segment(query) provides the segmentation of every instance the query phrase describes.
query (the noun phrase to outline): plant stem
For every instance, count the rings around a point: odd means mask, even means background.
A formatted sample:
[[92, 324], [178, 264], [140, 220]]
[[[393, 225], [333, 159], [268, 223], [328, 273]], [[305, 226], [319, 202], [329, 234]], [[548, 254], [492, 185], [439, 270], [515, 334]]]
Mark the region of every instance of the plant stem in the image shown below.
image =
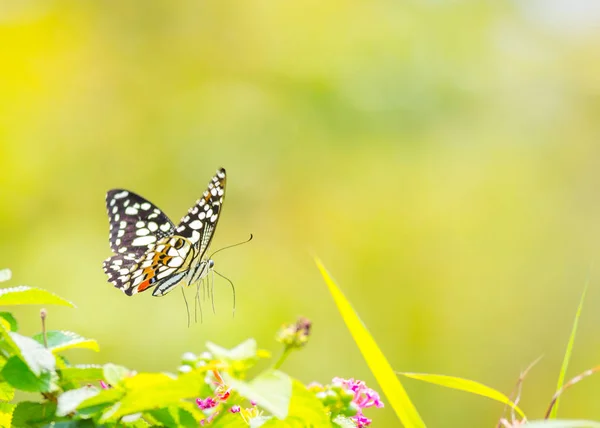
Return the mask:
[[285, 347], [280, 357], [275, 364], [274, 363], [273, 369], [279, 369], [279, 368], [283, 363], [290, 353], [292, 349], [291, 347]]

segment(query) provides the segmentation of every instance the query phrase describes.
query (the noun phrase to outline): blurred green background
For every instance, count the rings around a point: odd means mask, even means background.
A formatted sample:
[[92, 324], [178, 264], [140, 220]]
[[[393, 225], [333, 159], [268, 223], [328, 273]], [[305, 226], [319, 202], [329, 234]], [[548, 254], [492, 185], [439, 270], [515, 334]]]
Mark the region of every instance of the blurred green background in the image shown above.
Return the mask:
[[[327, 382], [334, 376], [362, 378], [379, 390], [343, 324], [309, 255], [312, 250], [324, 260], [396, 370], [450, 374], [475, 379], [509, 393], [523, 368], [540, 355], [545, 357], [525, 381], [522, 402], [530, 417], [541, 417], [551, 398], [580, 294], [587, 276], [592, 278], [570, 371], [571, 376], [598, 364], [600, 311], [597, 278], [600, 231], [600, 8], [594, 0], [501, 2], [441, 1], [374, 2], [311, 1], [17, 1], [0, 1], [0, 266], [13, 269], [13, 283], [44, 287], [74, 301], [79, 309], [49, 308], [49, 328], [71, 329], [100, 341], [101, 353], [71, 352], [73, 362], [115, 362], [140, 370], [174, 370], [183, 351], [201, 351], [207, 339], [229, 347], [253, 335], [263, 348], [279, 352], [273, 336], [280, 325], [304, 314], [315, 322], [310, 346], [290, 358], [284, 368], [303, 381]], [[235, 281], [238, 300], [236, 317], [231, 317], [231, 294], [226, 282], [217, 279], [216, 316], [205, 306], [205, 322], [187, 329], [185, 307], [179, 290], [160, 299], [145, 293], [130, 298], [108, 284], [100, 266], [110, 254], [104, 196], [109, 188], [122, 187], [141, 193], [177, 222], [200, 194], [219, 165], [228, 169], [227, 198], [212, 249], [243, 240], [253, 232], [254, 242], [216, 255], [216, 269]], [[500, 418], [501, 404], [405, 379], [405, 386], [429, 426], [491, 426]], [[570, 389], [561, 406], [562, 417], [600, 418], [597, 378]], [[39, 331], [38, 307], [18, 311], [24, 333]], [[390, 407], [369, 412], [378, 426], [398, 426]]]

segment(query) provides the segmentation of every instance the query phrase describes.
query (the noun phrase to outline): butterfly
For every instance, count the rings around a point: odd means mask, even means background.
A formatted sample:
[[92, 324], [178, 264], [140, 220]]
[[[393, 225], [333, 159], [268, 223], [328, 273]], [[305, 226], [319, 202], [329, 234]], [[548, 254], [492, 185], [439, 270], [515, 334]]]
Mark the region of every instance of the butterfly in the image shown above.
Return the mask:
[[202, 196], [188, 211], [177, 226], [156, 206], [136, 193], [122, 189], [114, 189], [107, 192], [106, 203], [110, 226], [110, 246], [114, 255], [104, 261], [103, 267], [109, 282], [129, 296], [154, 288], [152, 296], [163, 296], [180, 284], [192, 285], [204, 278], [214, 266], [212, 259], [204, 259], [216, 229], [225, 195], [226, 169], [220, 168], [212, 178]]

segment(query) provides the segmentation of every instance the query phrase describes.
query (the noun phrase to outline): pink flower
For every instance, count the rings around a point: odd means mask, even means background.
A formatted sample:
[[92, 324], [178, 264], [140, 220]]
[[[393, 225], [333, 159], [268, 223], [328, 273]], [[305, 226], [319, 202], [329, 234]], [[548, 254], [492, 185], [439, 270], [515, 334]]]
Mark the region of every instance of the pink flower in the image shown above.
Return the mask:
[[199, 407], [199, 408], [203, 410], [212, 408], [216, 406], [217, 402], [211, 397], [207, 397], [206, 399], [199, 399], [201, 398], [196, 399], [196, 402]]
[[358, 409], [357, 414], [351, 418], [355, 420], [358, 428], [362, 428], [371, 425], [371, 420], [365, 417], [363, 413], [363, 409], [374, 407], [381, 408], [385, 406], [380, 399], [379, 394], [373, 390], [367, 387], [364, 381], [349, 379], [344, 379], [336, 376], [332, 381], [333, 385], [341, 386], [354, 393], [352, 401]]
[[241, 409], [239, 405], [235, 405], [233, 406], [229, 409], [231, 413], [238, 413], [242, 410]]

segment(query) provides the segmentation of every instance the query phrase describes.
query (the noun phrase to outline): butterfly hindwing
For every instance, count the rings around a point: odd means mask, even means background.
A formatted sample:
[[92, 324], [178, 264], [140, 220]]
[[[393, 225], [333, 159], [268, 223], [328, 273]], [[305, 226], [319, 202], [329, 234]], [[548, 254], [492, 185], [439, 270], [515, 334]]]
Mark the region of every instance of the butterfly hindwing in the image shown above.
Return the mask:
[[189, 209], [187, 215], [183, 217], [176, 229], [177, 235], [185, 237], [193, 243], [200, 259], [202, 258], [209, 246], [213, 236], [219, 217], [225, 194], [226, 176], [226, 172], [224, 168], [220, 168], [210, 181], [207, 189], [193, 207]]
[[173, 234], [175, 226], [165, 214], [153, 204], [142, 197], [130, 191], [121, 189], [113, 189], [106, 194], [106, 205], [110, 221], [110, 245], [114, 253], [134, 257], [138, 257], [145, 253], [157, 240]]

